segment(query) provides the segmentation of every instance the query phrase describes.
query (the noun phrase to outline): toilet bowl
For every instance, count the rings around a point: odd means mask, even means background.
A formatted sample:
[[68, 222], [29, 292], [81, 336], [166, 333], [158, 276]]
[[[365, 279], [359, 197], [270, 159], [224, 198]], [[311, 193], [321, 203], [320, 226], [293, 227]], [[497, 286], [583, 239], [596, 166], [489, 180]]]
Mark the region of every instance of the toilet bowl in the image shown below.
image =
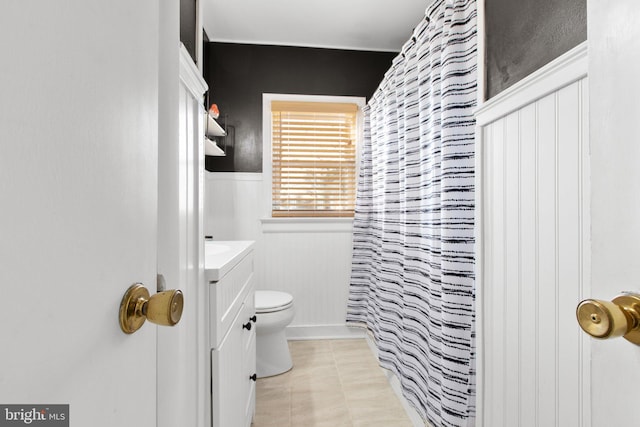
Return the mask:
[[285, 292], [266, 290], [257, 290], [255, 294], [256, 322], [256, 372], [258, 378], [277, 375], [292, 369], [292, 362], [285, 334], [285, 327], [291, 323], [294, 317], [293, 296]]

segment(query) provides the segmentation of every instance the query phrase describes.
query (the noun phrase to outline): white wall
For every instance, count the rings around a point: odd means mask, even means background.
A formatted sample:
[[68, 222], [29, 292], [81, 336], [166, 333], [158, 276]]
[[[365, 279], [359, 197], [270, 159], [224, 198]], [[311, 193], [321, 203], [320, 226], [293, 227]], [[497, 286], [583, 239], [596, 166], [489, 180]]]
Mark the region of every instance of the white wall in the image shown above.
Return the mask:
[[205, 186], [205, 234], [213, 236], [214, 240], [256, 240], [256, 288], [287, 291], [294, 296], [296, 316], [287, 331], [289, 338], [313, 338], [361, 335], [361, 330], [352, 331], [346, 328], [345, 320], [351, 261], [351, 239], [352, 221], [348, 219], [297, 220], [285, 219], [264, 219], [264, 187], [262, 173], [213, 173], [207, 172]]

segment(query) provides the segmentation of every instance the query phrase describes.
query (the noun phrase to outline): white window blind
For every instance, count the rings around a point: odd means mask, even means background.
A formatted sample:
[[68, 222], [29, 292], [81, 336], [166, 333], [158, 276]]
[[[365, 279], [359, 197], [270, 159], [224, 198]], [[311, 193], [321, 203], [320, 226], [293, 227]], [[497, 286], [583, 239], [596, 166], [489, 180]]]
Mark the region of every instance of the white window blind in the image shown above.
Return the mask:
[[298, 217], [303, 216], [326, 217], [344, 217], [353, 216], [355, 200], [356, 176], [356, 128], [358, 105], [350, 103], [337, 103], [272, 101], [271, 107], [272, 115], [272, 217]]

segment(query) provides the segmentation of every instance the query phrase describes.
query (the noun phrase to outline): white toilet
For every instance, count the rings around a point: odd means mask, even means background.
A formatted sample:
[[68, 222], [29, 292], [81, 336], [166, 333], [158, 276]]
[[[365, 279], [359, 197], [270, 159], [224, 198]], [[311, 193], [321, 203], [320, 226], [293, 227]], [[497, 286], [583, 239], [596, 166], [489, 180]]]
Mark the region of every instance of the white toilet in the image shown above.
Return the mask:
[[292, 362], [285, 334], [285, 328], [290, 324], [294, 317], [293, 296], [285, 292], [266, 290], [257, 290], [255, 294], [256, 324], [256, 370], [258, 378], [266, 377], [280, 374], [292, 369]]

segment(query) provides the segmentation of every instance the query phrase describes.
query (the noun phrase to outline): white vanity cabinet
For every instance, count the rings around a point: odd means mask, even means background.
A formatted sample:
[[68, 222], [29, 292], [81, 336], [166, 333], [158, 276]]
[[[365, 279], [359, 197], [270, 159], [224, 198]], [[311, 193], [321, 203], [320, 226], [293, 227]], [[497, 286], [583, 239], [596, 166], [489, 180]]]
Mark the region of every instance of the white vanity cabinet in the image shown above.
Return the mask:
[[[253, 418], [255, 406], [255, 341], [254, 272], [252, 242], [243, 242], [250, 245], [244, 248], [228, 263], [222, 264], [217, 276], [210, 274], [208, 279], [217, 278], [209, 281], [210, 337], [211, 348], [212, 420], [213, 427], [249, 427]], [[216, 242], [217, 248], [233, 246], [242, 242]], [[205, 270], [209, 273], [207, 259], [207, 244], [205, 244]]]

